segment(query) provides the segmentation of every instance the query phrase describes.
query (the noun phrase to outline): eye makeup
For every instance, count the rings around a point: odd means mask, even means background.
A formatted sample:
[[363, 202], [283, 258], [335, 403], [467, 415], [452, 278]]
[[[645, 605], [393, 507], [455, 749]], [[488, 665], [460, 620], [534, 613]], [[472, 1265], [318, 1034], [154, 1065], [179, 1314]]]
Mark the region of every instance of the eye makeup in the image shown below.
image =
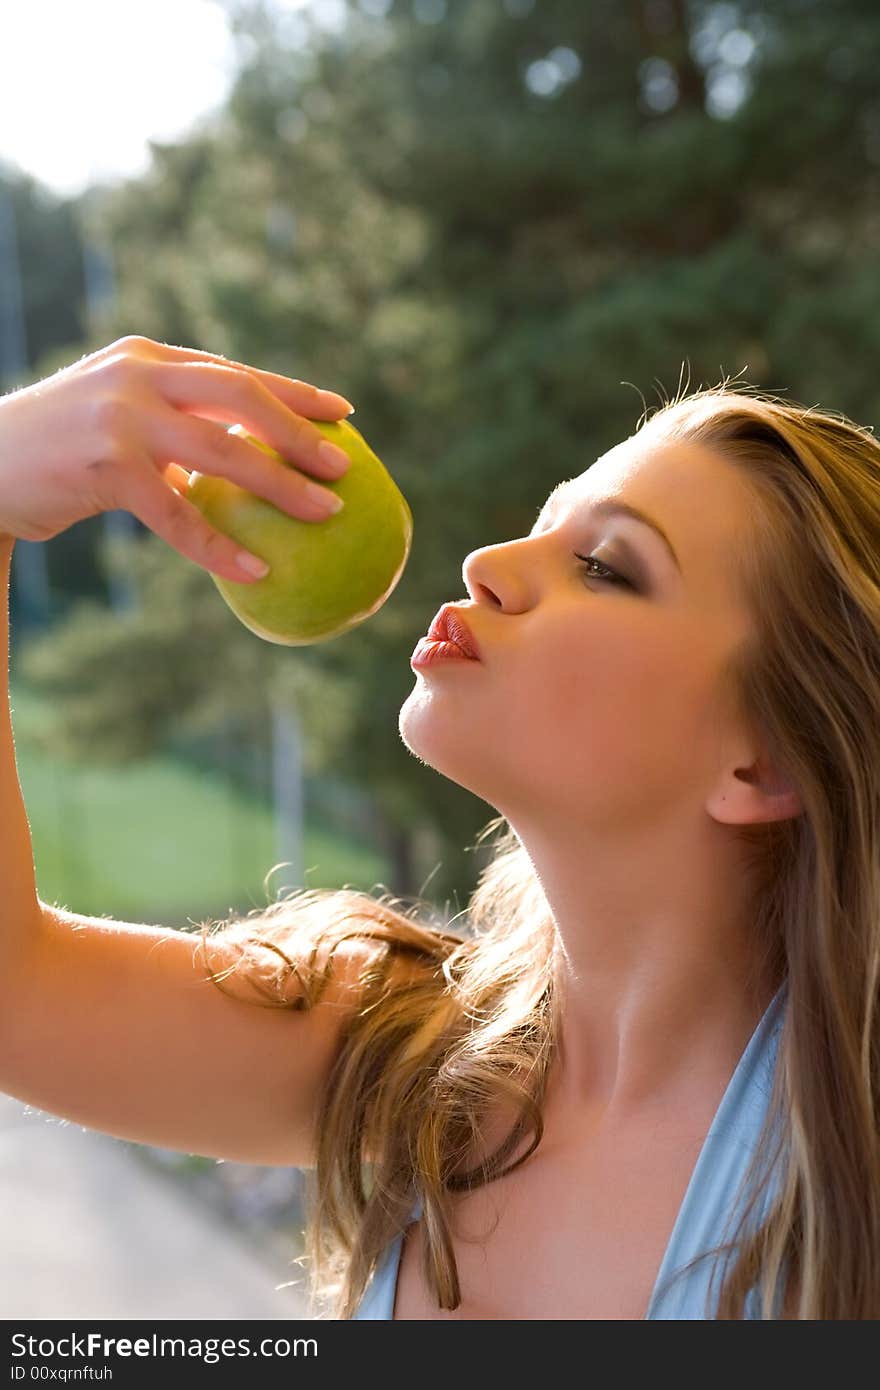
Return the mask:
[[586, 580], [592, 580], [635, 591], [636, 586], [624, 575], [593, 555], [581, 555], [575, 552], [575, 558], [583, 563]]
[[[613, 496], [590, 503], [584, 502], [583, 513], [585, 521], [594, 518], [604, 519], [619, 516], [630, 518], [651, 529], [661, 541], [678, 572], [682, 573], [680, 562], [669, 538], [658, 523], [630, 504]], [[552, 514], [572, 491], [572, 485], [568, 483], [559, 485], [550, 495], [539, 513], [538, 522], [552, 520]]]

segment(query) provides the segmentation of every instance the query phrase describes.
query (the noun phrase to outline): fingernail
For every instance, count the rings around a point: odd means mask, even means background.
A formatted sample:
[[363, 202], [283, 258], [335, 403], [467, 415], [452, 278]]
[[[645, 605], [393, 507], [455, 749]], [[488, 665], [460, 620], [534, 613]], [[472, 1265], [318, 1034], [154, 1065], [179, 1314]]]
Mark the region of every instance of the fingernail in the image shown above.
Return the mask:
[[339, 477], [350, 468], [351, 461], [348, 455], [339, 447], [325, 440], [318, 446], [318, 453], [324, 462], [332, 471], [334, 477]]
[[242, 569], [255, 577], [262, 578], [266, 577], [270, 571], [270, 566], [262, 559], [244, 551], [239, 551], [237, 558], [237, 562]]
[[355, 407], [345, 398], [339, 394], [334, 392], [325, 391], [321, 393], [325, 404], [336, 410], [342, 407], [347, 415], [355, 412]]
[[305, 489], [307, 497], [322, 508], [329, 515], [336, 514], [344, 505], [342, 498], [317, 484], [307, 483]]

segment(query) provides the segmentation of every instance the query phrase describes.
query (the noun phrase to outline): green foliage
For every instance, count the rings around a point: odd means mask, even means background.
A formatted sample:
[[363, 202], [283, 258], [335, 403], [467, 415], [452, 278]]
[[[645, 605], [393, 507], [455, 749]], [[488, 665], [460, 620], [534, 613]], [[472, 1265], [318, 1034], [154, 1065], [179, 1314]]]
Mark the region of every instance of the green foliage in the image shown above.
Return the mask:
[[[0, 214], [7, 212], [2, 224], [12, 232], [12, 245], [0, 236], [0, 247], [15, 257], [21, 296], [21, 341], [15, 344], [25, 357], [20, 369], [14, 372], [16, 379], [0, 380], [0, 392], [25, 383], [34, 364], [49, 360], [53, 352], [70, 361], [84, 332], [83, 300], [85, 275], [75, 202], [57, 197], [31, 177], [0, 161]], [[8, 329], [9, 302], [6, 298], [12, 287], [11, 264], [0, 264], [0, 322]], [[5, 354], [0, 354], [0, 370], [15, 365], [6, 363]]]
[[[267, 875], [278, 859], [272, 805], [224, 775], [221, 762], [210, 768], [189, 765], [177, 755], [158, 754], [118, 763], [60, 755], [54, 745], [51, 706], [19, 678], [12, 689], [17, 761], [31, 827], [39, 892], [44, 901], [70, 906], [83, 913], [176, 926], [265, 905], [274, 898], [279, 878]], [[307, 788], [303, 859], [307, 888], [369, 887], [387, 881], [388, 867], [384, 856], [374, 850], [361, 830], [342, 831], [337, 816], [328, 823], [315, 796]]]
[[431, 892], [468, 894], [476, 869], [463, 850], [491, 812], [479, 799], [427, 771], [401, 746], [396, 714], [412, 683], [408, 653], [443, 600], [465, 597], [460, 566], [468, 551], [528, 531], [547, 492], [632, 432], [652, 395], [676, 390], [684, 368], [693, 387], [730, 374], [799, 399], [822, 400], [870, 423], [877, 405], [873, 371], [880, 343], [875, 264], [880, 168], [880, 107], [876, 94], [880, 14], [870, 0], [715, 4], [664, 0], [450, 2], [439, 23], [424, 22], [431, 9], [396, 0], [384, 18], [351, 1], [348, 30], [304, 44], [273, 4], [228, 5], [243, 51], [237, 85], [217, 120], [180, 145], [154, 145], [152, 172], [88, 206], [89, 227], [114, 249], [119, 296], [111, 315], [91, 325], [95, 345], [127, 331], [201, 347], [341, 391], [357, 404], [355, 423], [391, 471], [414, 510], [414, 553], [397, 591], [376, 617], [341, 640], [312, 649], [270, 650], [238, 626], [204, 575], [149, 537], [134, 558], [143, 608], [121, 618], [85, 606], [27, 656], [28, 672], [61, 695], [67, 738], [99, 755], [142, 756], [182, 723], [205, 729], [226, 710], [242, 723], [264, 724], [270, 697], [302, 706], [313, 765], [352, 779], [372, 794], [391, 826], [429, 825], [443, 851]]
[[16, 671], [37, 692], [55, 697], [57, 716], [45, 724], [42, 736], [47, 750], [63, 757], [88, 756], [93, 763], [129, 762], [151, 756], [173, 736], [196, 735], [234, 724], [240, 738], [264, 739], [275, 699], [297, 709], [307, 729], [306, 772], [311, 776], [325, 769], [358, 695], [351, 679], [343, 672], [332, 684], [318, 678], [313, 649], [301, 649], [299, 661], [290, 662], [290, 651], [257, 640], [237, 621], [219, 595], [209, 575], [150, 534], [135, 542], [102, 540], [98, 548], [108, 571], [122, 573], [134, 583], [138, 605], [114, 614], [93, 600], [73, 605], [65, 622], [46, 636], [22, 646], [17, 655]]

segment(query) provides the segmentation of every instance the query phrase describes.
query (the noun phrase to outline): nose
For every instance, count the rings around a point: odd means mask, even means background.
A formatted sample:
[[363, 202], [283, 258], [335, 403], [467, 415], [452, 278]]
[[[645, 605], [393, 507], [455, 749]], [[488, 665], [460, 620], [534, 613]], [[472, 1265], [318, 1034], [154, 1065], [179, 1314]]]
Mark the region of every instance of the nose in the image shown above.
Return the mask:
[[520, 552], [516, 548], [529, 543], [523, 539], [486, 546], [472, 552], [466, 558], [463, 564], [462, 575], [468, 594], [475, 603], [489, 603], [506, 611], [521, 611], [529, 604], [527, 568], [515, 562]]

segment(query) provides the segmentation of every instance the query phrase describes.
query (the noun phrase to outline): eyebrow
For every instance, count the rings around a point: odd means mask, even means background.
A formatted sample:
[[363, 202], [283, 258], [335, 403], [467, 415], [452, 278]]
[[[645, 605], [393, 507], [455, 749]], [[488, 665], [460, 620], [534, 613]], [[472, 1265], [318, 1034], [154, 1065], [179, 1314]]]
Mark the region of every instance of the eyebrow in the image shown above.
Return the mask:
[[[682, 573], [680, 561], [670, 540], [660, 524], [635, 507], [621, 500], [608, 499], [588, 504], [588, 510], [594, 515], [601, 517], [621, 515], [640, 522], [653, 530], [663, 543], [680, 574]], [[551, 493], [539, 513], [539, 517], [555, 502], [574, 489], [570, 483], [560, 483]]]

